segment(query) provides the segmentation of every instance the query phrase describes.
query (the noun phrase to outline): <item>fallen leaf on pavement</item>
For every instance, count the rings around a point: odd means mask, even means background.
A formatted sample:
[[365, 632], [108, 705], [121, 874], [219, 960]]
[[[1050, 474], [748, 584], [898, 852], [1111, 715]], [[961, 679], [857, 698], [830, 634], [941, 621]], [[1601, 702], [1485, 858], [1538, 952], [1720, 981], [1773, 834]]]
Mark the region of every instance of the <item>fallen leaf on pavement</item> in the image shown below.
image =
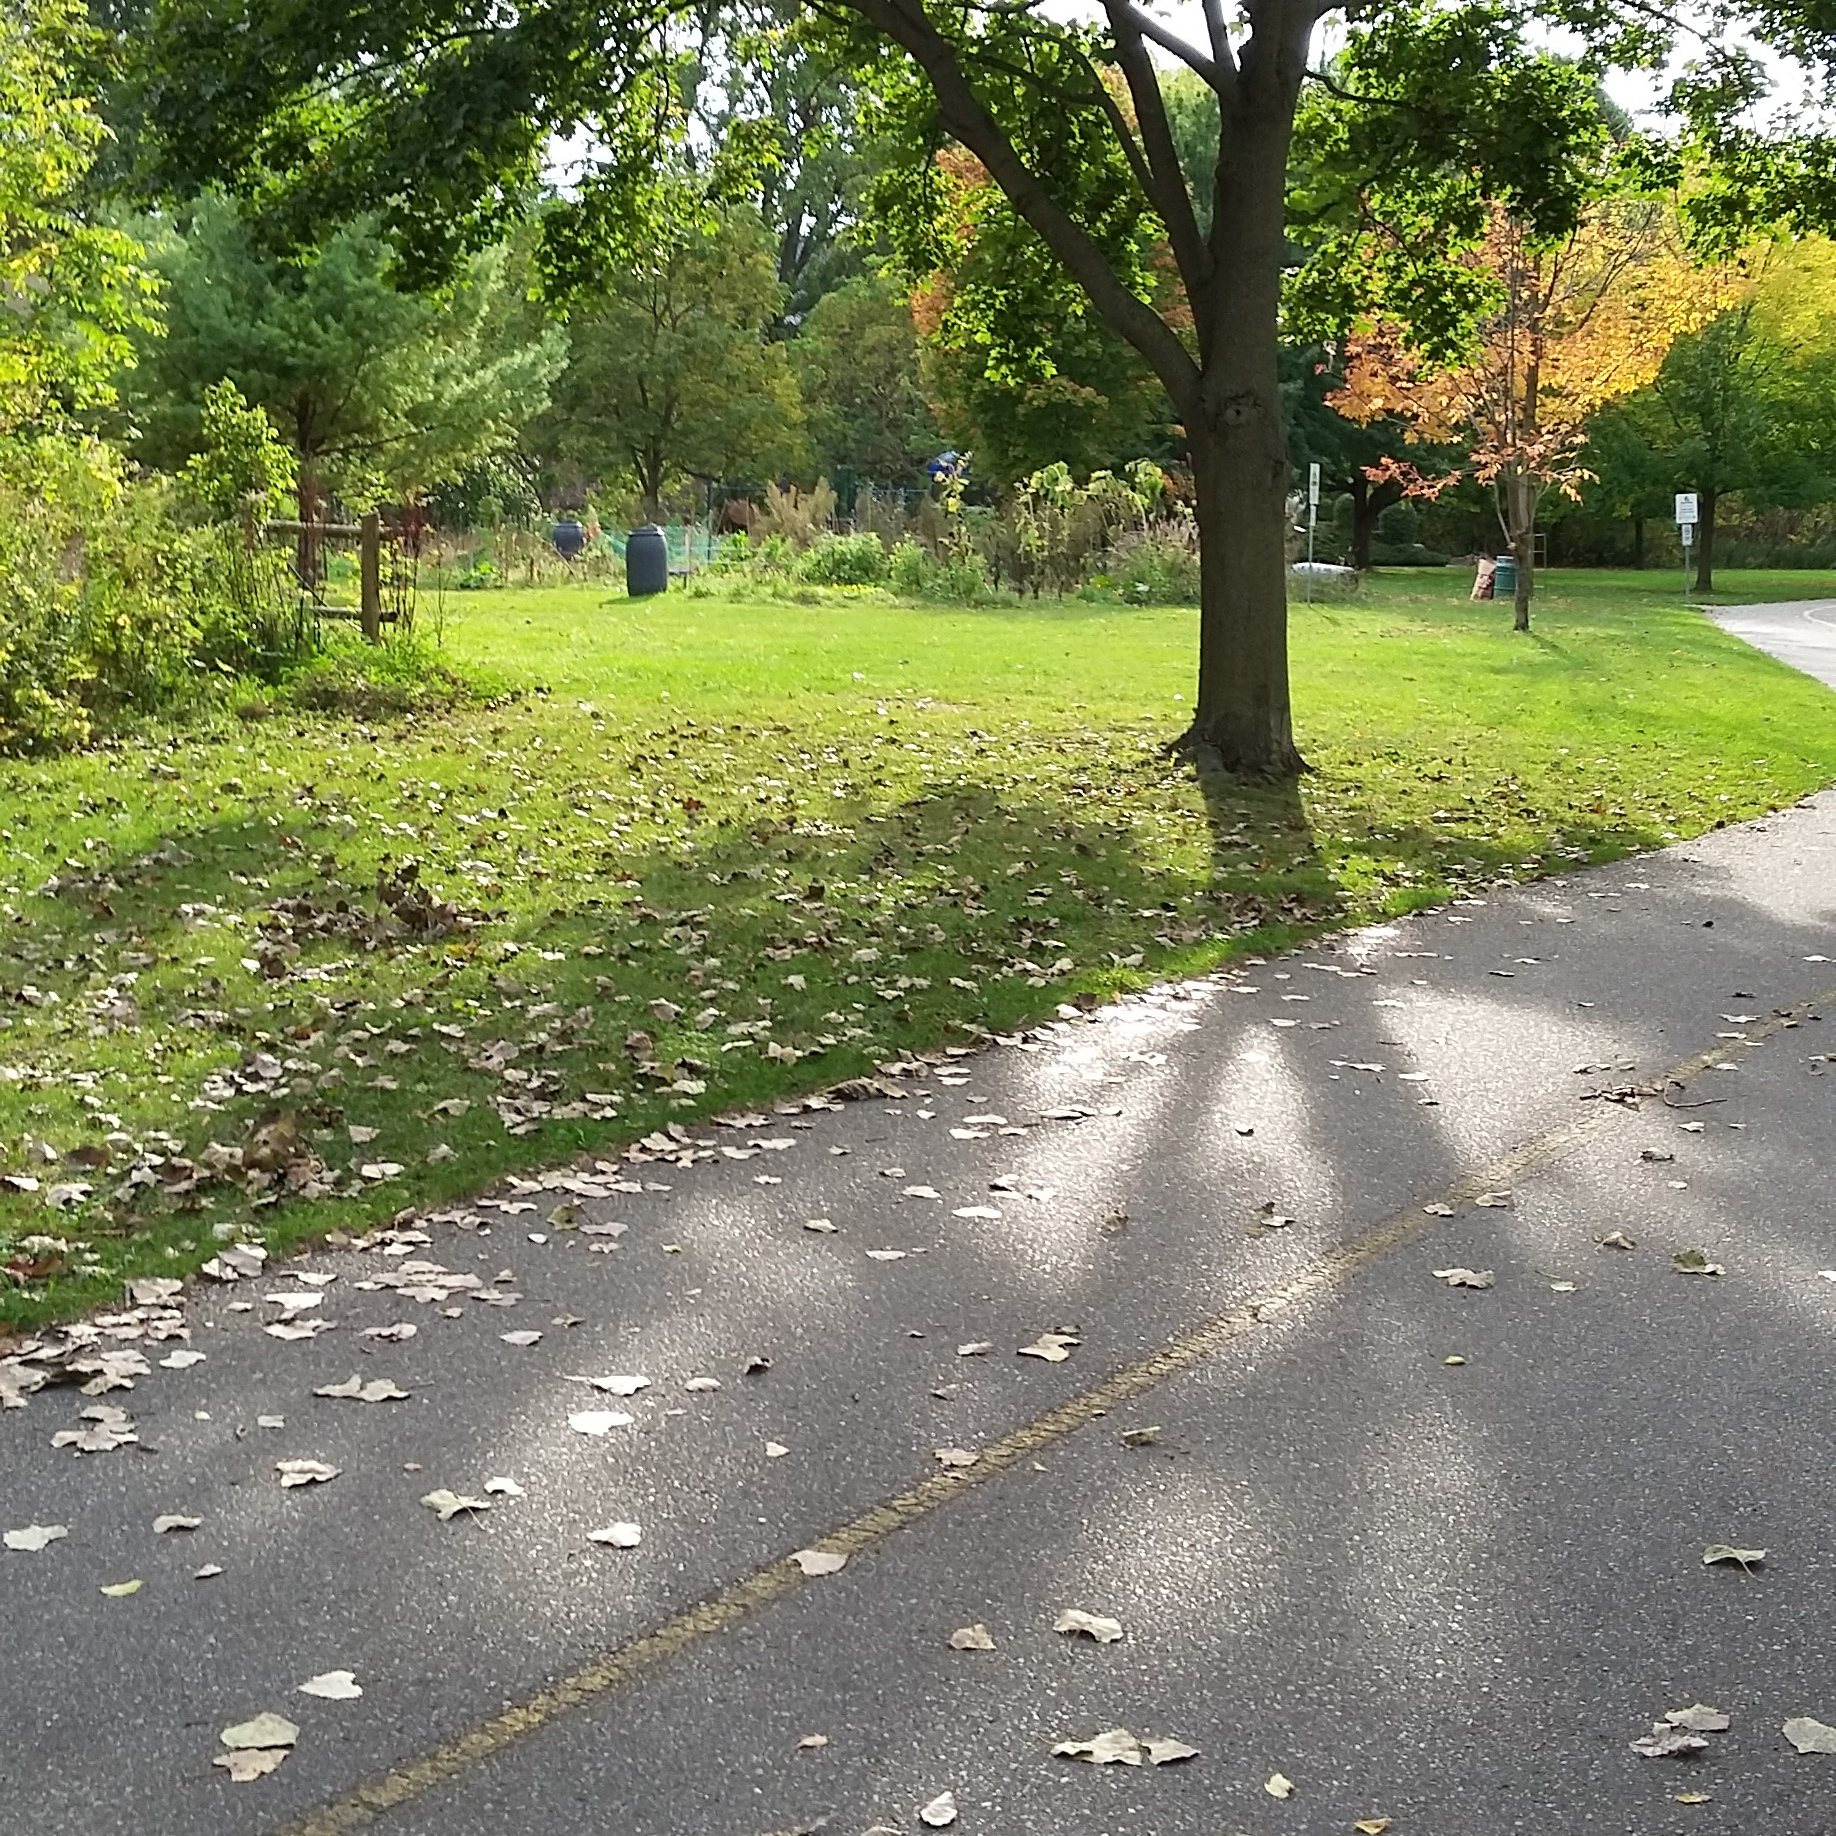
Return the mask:
[[1684, 1757], [1705, 1750], [1709, 1744], [1703, 1736], [1684, 1728], [1671, 1725], [1667, 1720], [1653, 1723], [1649, 1734], [1629, 1743], [1633, 1751], [1645, 1757]]
[[921, 1821], [929, 1827], [942, 1828], [954, 1824], [957, 1818], [957, 1809], [953, 1795], [946, 1791], [924, 1806], [918, 1813]]
[[437, 1512], [442, 1522], [447, 1522], [460, 1511], [483, 1511], [492, 1508], [489, 1501], [456, 1494], [446, 1488], [439, 1488], [423, 1496], [419, 1501], [422, 1505]]
[[844, 1567], [848, 1559], [848, 1555], [815, 1549], [806, 1549], [794, 1553], [790, 1559], [795, 1562], [806, 1576], [817, 1577], [832, 1574]]
[[1149, 1764], [1155, 1766], [1172, 1763], [1198, 1756], [1200, 1750], [1186, 1743], [1173, 1739], [1144, 1738], [1141, 1744]]
[[233, 1782], [249, 1782], [275, 1770], [288, 1756], [290, 1748], [279, 1747], [266, 1749], [238, 1749], [213, 1756], [213, 1766], [224, 1768]]
[[67, 1537], [69, 1527], [62, 1525], [41, 1525], [33, 1524], [20, 1529], [6, 1531], [0, 1540], [8, 1550], [26, 1552], [42, 1551], [50, 1542]]
[[1704, 1550], [1702, 1558], [1703, 1565], [1712, 1565], [1725, 1562], [1737, 1563], [1746, 1571], [1750, 1572], [1753, 1566], [1764, 1561], [1768, 1551], [1761, 1549], [1745, 1549], [1718, 1543], [1707, 1546]]
[[525, 1489], [512, 1478], [504, 1476], [488, 1478], [484, 1486], [485, 1492], [489, 1494], [517, 1497], [526, 1496]]
[[1679, 1804], [1688, 1805], [1696, 1805], [1710, 1802], [1713, 1794], [1703, 1791], [1687, 1791], [1674, 1794], [1672, 1801]]
[[1096, 1765], [1115, 1763], [1137, 1766], [1143, 1762], [1142, 1744], [1134, 1734], [1125, 1728], [1116, 1728], [1098, 1734], [1086, 1740], [1069, 1740], [1058, 1743], [1051, 1750], [1054, 1755], [1080, 1759]]
[[320, 1461], [305, 1459], [292, 1459], [275, 1462], [275, 1468], [283, 1488], [291, 1488], [316, 1483], [326, 1483], [340, 1474], [341, 1469]]
[[207, 1564], [202, 1566], [193, 1573], [193, 1580], [213, 1578], [225, 1572], [222, 1566], [217, 1564]]
[[113, 1598], [128, 1597], [138, 1592], [143, 1585], [143, 1581], [137, 1578], [119, 1583], [102, 1585], [99, 1590], [103, 1595]]
[[957, 1447], [946, 1447], [933, 1450], [935, 1458], [943, 1468], [966, 1468], [977, 1463], [980, 1457], [978, 1452]]
[[1812, 1717], [1801, 1716], [1788, 1719], [1781, 1730], [1799, 1754], [1820, 1753], [1836, 1753], [1836, 1728]]
[[612, 1428], [632, 1425], [635, 1418], [629, 1414], [619, 1411], [582, 1411], [570, 1414], [567, 1419], [569, 1427], [579, 1434], [603, 1438]]
[[398, 1388], [391, 1380], [378, 1378], [365, 1381], [357, 1374], [353, 1374], [341, 1383], [318, 1387], [312, 1392], [316, 1396], [330, 1398], [359, 1400], [365, 1403], [374, 1403], [386, 1400], [408, 1400], [409, 1393]]
[[567, 1381], [587, 1384], [601, 1391], [621, 1397], [629, 1397], [650, 1386], [650, 1380], [646, 1375], [612, 1374], [598, 1377], [584, 1376], [567, 1376]]
[[956, 1349], [956, 1355], [960, 1357], [977, 1356], [983, 1355], [995, 1348], [992, 1341], [976, 1341], [959, 1345]]
[[314, 1676], [298, 1686], [298, 1692], [326, 1700], [354, 1700], [365, 1694], [350, 1670], [333, 1670]]
[[1597, 1240], [1597, 1247], [1631, 1251], [1637, 1247], [1635, 1241], [1621, 1231], [1614, 1230]]
[[1276, 1772], [1264, 1783], [1264, 1790], [1271, 1796], [1284, 1801], [1291, 1797], [1295, 1789], [1293, 1782], [1280, 1772]]
[[602, 1529], [587, 1532], [588, 1541], [625, 1549], [637, 1548], [642, 1542], [642, 1528], [635, 1523], [617, 1522]]
[[1727, 1272], [1724, 1266], [1709, 1260], [1700, 1248], [1686, 1248], [1675, 1253], [1673, 1257], [1673, 1268], [1677, 1272], [1709, 1276], [1721, 1276]]
[[1053, 1630], [1063, 1634], [1084, 1634], [1099, 1643], [1117, 1642], [1124, 1637], [1124, 1629], [1118, 1620], [1092, 1615], [1079, 1609], [1063, 1609], [1055, 1620]]
[[293, 1746], [298, 1738], [299, 1728], [285, 1717], [270, 1711], [261, 1713], [250, 1720], [221, 1730], [220, 1741], [224, 1746], [235, 1750], [285, 1748]]
[[810, 1219], [804, 1221], [802, 1228], [807, 1231], [820, 1234], [835, 1234], [839, 1228], [827, 1217]]
[[813, 1733], [801, 1737], [796, 1743], [796, 1750], [816, 1750], [824, 1748], [830, 1744], [830, 1737], [821, 1733]]
[[1730, 1717], [1724, 1712], [1703, 1703], [1697, 1703], [1686, 1707], [1667, 1711], [1664, 1720], [1671, 1725], [1700, 1733], [1724, 1731], [1731, 1725]]
[[500, 1341], [518, 1348], [526, 1348], [537, 1343], [544, 1336], [540, 1330], [523, 1329], [499, 1334]]
[[1477, 1271], [1462, 1266], [1433, 1270], [1434, 1277], [1444, 1282], [1450, 1287], [1459, 1287], [1483, 1290], [1494, 1286], [1495, 1278], [1493, 1271]]
[[156, 1517], [153, 1521], [152, 1527], [154, 1534], [165, 1534], [172, 1531], [188, 1531], [198, 1528], [203, 1521], [201, 1517], [178, 1514], [166, 1514]]
[[995, 1642], [984, 1624], [978, 1623], [960, 1628], [951, 1633], [947, 1642], [951, 1649], [960, 1650], [988, 1651], [996, 1648]]
[[1421, 1209], [1427, 1215], [1441, 1217], [1450, 1217], [1455, 1215], [1455, 1208], [1449, 1204], [1437, 1201], [1426, 1204]]
[[1066, 1361], [1070, 1354], [1070, 1350], [1081, 1342], [1076, 1336], [1054, 1331], [1042, 1333], [1036, 1341], [1018, 1349], [1017, 1355], [1032, 1357], [1053, 1363]]
[[1488, 1192], [1477, 1195], [1472, 1201], [1475, 1206], [1485, 1208], [1509, 1208], [1512, 1203], [1512, 1194], [1507, 1191], [1502, 1192]]
[[207, 1354], [186, 1348], [178, 1348], [158, 1361], [162, 1368], [178, 1370], [185, 1369], [205, 1361]]
[[1361, 1836], [1383, 1836], [1392, 1826], [1392, 1819], [1388, 1817], [1377, 1817], [1355, 1821], [1352, 1827]]

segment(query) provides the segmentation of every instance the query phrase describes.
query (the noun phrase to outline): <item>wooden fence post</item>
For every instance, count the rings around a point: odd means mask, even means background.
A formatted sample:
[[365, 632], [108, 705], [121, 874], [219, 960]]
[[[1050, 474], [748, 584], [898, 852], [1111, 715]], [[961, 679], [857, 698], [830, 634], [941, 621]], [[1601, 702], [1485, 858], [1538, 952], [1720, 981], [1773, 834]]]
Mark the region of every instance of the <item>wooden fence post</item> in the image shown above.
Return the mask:
[[379, 512], [372, 510], [362, 516], [360, 528], [360, 613], [364, 638], [371, 643], [380, 643], [382, 618], [380, 553], [381, 543]]

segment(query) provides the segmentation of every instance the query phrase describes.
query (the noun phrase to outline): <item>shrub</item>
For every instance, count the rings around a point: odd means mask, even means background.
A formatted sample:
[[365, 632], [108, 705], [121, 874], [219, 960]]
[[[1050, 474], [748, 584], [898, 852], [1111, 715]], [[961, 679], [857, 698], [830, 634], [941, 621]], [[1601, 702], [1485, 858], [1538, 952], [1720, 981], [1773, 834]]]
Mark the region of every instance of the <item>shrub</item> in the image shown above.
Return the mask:
[[888, 574], [888, 557], [878, 538], [872, 534], [833, 535], [817, 542], [798, 562], [796, 572], [801, 579], [816, 584], [838, 586], [868, 586], [880, 584]]
[[888, 558], [887, 577], [890, 585], [899, 592], [916, 597], [923, 596], [933, 569], [931, 557], [918, 543], [909, 539], [898, 542]]
[[1190, 525], [1166, 520], [1143, 530], [1126, 532], [1117, 539], [1105, 558], [1104, 576], [1123, 602], [1141, 604], [1196, 604], [1199, 596], [1200, 572], [1195, 529]]

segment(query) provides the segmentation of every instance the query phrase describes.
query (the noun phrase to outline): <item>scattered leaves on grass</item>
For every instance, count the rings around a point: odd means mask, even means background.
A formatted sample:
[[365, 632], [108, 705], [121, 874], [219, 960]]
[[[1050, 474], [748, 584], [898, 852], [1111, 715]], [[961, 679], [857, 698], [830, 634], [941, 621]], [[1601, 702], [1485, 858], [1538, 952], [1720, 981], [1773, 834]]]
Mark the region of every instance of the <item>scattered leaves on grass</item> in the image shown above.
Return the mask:
[[358, 1374], [354, 1373], [343, 1382], [314, 1388], [313, 1394], [318, 1397], [359, 1400], [364, 1403], [371, 1404], [387, 1400], [409, 1400], [409, 1393], [397, 1387], [392, 1380], [378, 1378], [366, 1381]]
[[320, 1461], [307, 1459], [291, 1459], [275, 1462], [275, 1469], [283, 1488], [292, 1488], [317, 1483], [327, 1483], [339, 1475], [342, 1469]]
[[190, 1531], [199, 1527], [203, 1521], [202, 1517], [179, 1514], [165, 1514], [156, 1517], [153, 1521], [152, 1528], [154, 1534], [161, 1535], [175, 1531]]
[[65, 1538], [68, 1534], [68, 1527], [63, 1525], [42, 1525], [34, 1524], [18, 1529], [6, 1531], [0, 1540], [8, 1550], [27, 1552], [41, 1551], [51, 1542]]
[[623, 1549], [635, 1549], [642, 1543], [642, 1533], [640, 1525], [628, 1522], [616, 1522], [604, 1528], [587, 1532], [588, 1541]]
[[790, 1558], [806, 1576], [817, 1577], [829, 1575], [837, 1572], [846, 1565], [849, 1557], [845, 1554], [816, 1549], [806, 1549], [794, 1553]]
[[103, 1595], [112, 1598], [121, 1598], [130, 1596], [138, 1592], [144, 1584], [141, 1579], [137, 1578], [123, 1582], [102, 1585], [99, 1590]]
[[1788, 1719], [1783, 1725], [1782, 1733], [1799, 1754], [1836, 1753], [1836, 1728], [1813, 1717], [1800, 1716]]
[[1017, 1355], [1034, 1358], [1053, 1363], [1064, 1362], [1069, 1358], [1070, 1350], [1082, 1342], [1077, 1336], [1057, 1331], [1043, 1332], [1034, 1342], [1018, 1349]]
[[1709, 1260], [1702, 1249], [1691, 1247], [1676, 1252], [1673, 1257], [1673, 1267], [1676, 1272], [1712, 1277], [1726, 1275], [1725, 1266]]
[[1450, 1288], [1491, 1289], [1495, 1283], [1494, 1271], [1478, 1271], [1464, 1267], [1449, 1267], [1433, 1271], [1434, 1278], [1445, 1282]]
[[1056, 1617], [1053, 1628], [1057, 1633], [1087, 1636], [1099, 1643], [1118, 1642], [1124, 1637], [1124, 1630], [1120, 1622], [1114, 1619], [1093, 1615], [1078, 1609], [1063, 1609]]
[[996, 1649], [996, 1645], [985, 1624], [977, 1623], [956, 1629], [950, 1634], [947, 1642], [951, 1649], [967, 1651], [990, 1651]]
[[1719, 1543], [1707, 1546], [1703, 1551], [1702, 1560], [1703, 1565], [1714, 1565], [1722, 1563], [1737, 1563], [1745, 1572], [1751, 1572], [1752, 1568], [1765, 1560], [1767, 1553], [1765, 1549], [1741, 1548]]
[[354, 1700], [365, 1694], [351, 1670], [332, 1670], [313, 1676], [298, 1686], [298, 1692], [326, 1700]]
[[437, 1513], [443, 1523], [462, 1511], [481, 1512], [492, 1508], [490, 1501], [457, 1494], [446, 1488], [438, 1488], [422, 1496], [418, 1502]]
[[958, 1813], [953, 1794], [946, 1791], [922, 1807], [918, 1813], [921, 1821], [929, 1827], [936, 1828], [948, 1827], [956, 1822]]

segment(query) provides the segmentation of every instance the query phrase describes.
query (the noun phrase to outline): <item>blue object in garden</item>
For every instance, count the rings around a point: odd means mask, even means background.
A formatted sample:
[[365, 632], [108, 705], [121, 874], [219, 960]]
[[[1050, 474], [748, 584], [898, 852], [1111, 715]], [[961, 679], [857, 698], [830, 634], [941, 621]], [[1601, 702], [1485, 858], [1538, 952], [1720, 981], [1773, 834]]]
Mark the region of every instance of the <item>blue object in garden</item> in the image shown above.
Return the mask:
[[564, 515], [557, 518], [552, 528], [551, 539], [554, 547], [564, 560], [573, 561], [583, 553], [587, 545], [586, 529], [579, 519], [571, 515]]
[[1516, 567], [1514, 555], [1501, 555], [1496, 557], [1494, 580], [1494, 597], [1499, 599], [1514, 597], [1516, 585]]
[[939, 455], [927, 464], [926, 471], [931, 478], [938, 481], [955, 478], [967, 472], [972, 455], [950, 450]]
[[627, 539], [625, 554], [627, 594], [632, 598], [663, 593], [668, 587], [669, 555], [667, 539], [662, 529], [653, 524], [633, 529]]

